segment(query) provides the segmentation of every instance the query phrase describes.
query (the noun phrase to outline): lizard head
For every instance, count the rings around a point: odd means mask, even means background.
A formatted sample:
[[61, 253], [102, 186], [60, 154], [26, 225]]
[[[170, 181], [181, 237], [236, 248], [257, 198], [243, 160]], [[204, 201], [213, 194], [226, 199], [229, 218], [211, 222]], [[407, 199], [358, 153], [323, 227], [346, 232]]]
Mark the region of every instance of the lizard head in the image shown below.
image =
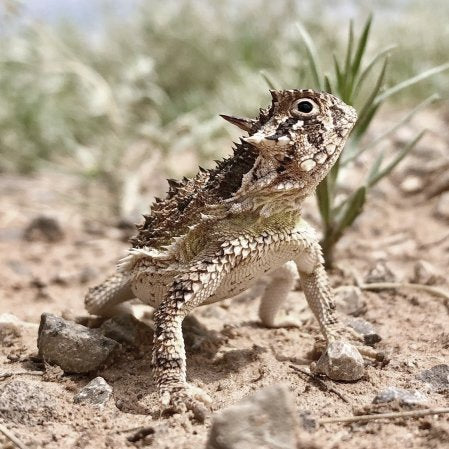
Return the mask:
[[272, 102], [270, 107], [261, 110], [258, 119], [251, 119], [227, 116], [221, 116], [250, 134], [242, 139], [260, 154], [253, 168], [244, 181], [240, 192], [253, 190], [256, 183], [271, 191], [300, 190], [307, 193], [314, 189], [325, 176], [338, 158], [357, 119], [356, 110], [331, 94], [307, 89], [301, 90], [271, 90]]

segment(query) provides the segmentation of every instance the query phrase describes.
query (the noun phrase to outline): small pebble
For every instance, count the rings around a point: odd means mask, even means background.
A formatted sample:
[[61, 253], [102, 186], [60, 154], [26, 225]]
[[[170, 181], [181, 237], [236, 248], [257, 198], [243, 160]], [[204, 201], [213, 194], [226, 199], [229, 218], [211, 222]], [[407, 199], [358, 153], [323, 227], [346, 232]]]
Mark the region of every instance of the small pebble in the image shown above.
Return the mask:
[[363, 336], [365, 344], [369, 345], [373, 345], [378, 342], [382, 339], [372, 324], [362, 318], [351, 318], [345, 321], [348, 326], [349, 326], [362, 336]]
[[414, 268], [414, 275], [411, 282], [428, 285], [432, 285], [443, 282], [444, 278], [440, 272], [431, 264], [428, 261], [420, 260], [415, 263]]
[[431, 385], [432, 389], [439, 393], [449, 392], [449, 366], [445, 364], [441, 364], [433, 367], [428, 370], [422, 371], [417, 377], [421, 380]]
[[310, 367], [311, 372], [320, 374], [324, 374], [331, 379], [343, 381], [353, 381], [358, 380], [364, 375], [364, 362], [362, 357], [356, 348], [348, 343], [336, 340], [328, 344], [326, 351], [317, 362], [312, 363]]
[[421, 404], [427, 401], [427, 397], [421, 392], [417, 390], [413, 390], [411, 391], [395, 387], [388, 387], [377, 394], [373, 400], [374, 404], [386, 403], [394, 401], [398, 401], [402, 405], [412, 405]]
[[41, 215], [31, 220], [31, 221], [24, 231], [23, 238], [29, 241], [35, 241], [58, 242], [64, 238], [64, 232], [58, 220], [52, 217]]
[[435, 209], [435, 215], [439, 218], [445, 219], [448, 220], [449, 218], [449, 191], [445, 192], [440, 195], [437, 203]]
[[409, 175], [402, 181], [400, 185], [400, 189], [405, 193], [408, 194], [412, 194], [420, 192], [422, 192], [424, 185], [423, 179], [421, 177], [414, 175]]
[[342, 313], [353, 316], [358, 316], [366, 312], [366, 303], [363, 297], [361, 289], [355, 286], [345, 286], [337, 289], [335, 293], [335, 302], [337, 310]]
[[147, 326], [129, 314], [121, 314], [109, 319], [102, 324], [100, 328], [102, 332], [105, 336], [118, 342], [132, 346], [139, 346], [139, 344], [152, 341], [153, 331]]
[[100, 377], [96, 377], [78, 392], [74, 398], [74, 403], [88, 403], [100, 406], [104, 406], [110, 398], [113, 390], [111, 386], [106, 382], [104, 378]]
[[365, 283], [391, 282], [396, 282], [396, 277], [394, 273], [385, 261], [382, 260], [377, 262], [375, 266], [371, 269], [365, 277]]

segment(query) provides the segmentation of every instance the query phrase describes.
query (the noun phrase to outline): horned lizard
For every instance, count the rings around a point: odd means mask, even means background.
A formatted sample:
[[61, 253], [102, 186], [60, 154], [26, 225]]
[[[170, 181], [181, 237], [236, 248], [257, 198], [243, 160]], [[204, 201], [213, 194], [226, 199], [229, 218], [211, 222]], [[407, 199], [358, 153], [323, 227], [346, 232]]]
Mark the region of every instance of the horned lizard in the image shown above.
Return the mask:
[[[333, 342], [348, 342], [347, 333], [335, 316], [332, 294], [324, 267], [321, 249], [315, 232], [301, 217], [301, 204], [306, 197], [311, 195], [336, 161], [357, 119], [356, 111], [331, 94], [309, 90], [271, 90], [272, 104], [253, 119], [222, 115], [224, 119], [248, 133], [233, 149], [233, 155], [219, 162], [215, 169], [200, 169], [195, 177], [181, 181], [169, 180], [169, 190], [165, 199], [156, 199], [132, 243], [132, 247], [118, 265], [117, 273], [98, 286], [90, 289], [85, 299], [86, 309], [93, 314], [111, 316], [122, 303], [135, 297], [155, 308], [154, 323], [155, 328], [153, 354], [154, 375], [163, 408], [176, 411], [195, 410], [208, 400], [207, 395], [186, 383], [186, 360], [181, 326], [184, 317], [198, 305], [209, 304], [236, 295], [250, 287], [262, 275], [268, 273], [271, 281], [261, 299], [259, 317], [263, 324], [269, 327], [298, 325], [298, 321], [277, 313], [300, 273], [301, 285], [309, 305], [318, 321], [328, 349]], [[375, 356], [373, 349], [347, 343], [358, 358]], [[345, 377], [335, 372], [334, 378]], [[347, 363], [357, 363], [349, 357]]]

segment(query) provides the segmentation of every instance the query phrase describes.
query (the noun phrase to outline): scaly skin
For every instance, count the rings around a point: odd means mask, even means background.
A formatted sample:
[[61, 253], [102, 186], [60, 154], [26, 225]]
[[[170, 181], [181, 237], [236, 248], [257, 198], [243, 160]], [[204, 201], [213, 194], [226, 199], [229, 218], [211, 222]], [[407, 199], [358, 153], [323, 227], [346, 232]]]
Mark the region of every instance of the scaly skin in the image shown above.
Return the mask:
[[[337, 159], [356, 120], [356, 111], [328, 93], [307, 90], [272, 91], [272, 106], [262, 111], [257, 119], [222, 116], [248, 133], [234, 149], [234, 154], [212, 170], [201, 170], [195, 178], [178, 181], [169, 180], [170, 189], [165, 200], [157, 199], [132, 243], [128, 255], [119, 262], [119, 272], [88, 292], [85, 302], [87, 310], [94, 314], [109, 316], [119, 311], [120, 304], [135, 297], [154, 307], [155, 334], [153, 352], [154, 374], [163, 408], [178, 411], [192, 410], [199, 414], [204, 412], [202, 404], [208, 400], [205, 394], [187, 384], [185, 352], [181, 326], [185, 316], [196, 307], [234, 296], [250, 287], [261, 276], [268, 273], [272, 279], [262, 298], [259, 314], [261, 321], [268, 327], [299, 325], [297, 320], [278, 317], [277, 312], [299, 274], [307, 301], [320, 325], [326, 344], [350, 338], [335, 316], [331, 290], [324, 268], [321, 249], [314, 231], [301, 217], [301, 203], [326, 175]], [[375, 350], [359, 347], [363, 355], [375, 357]]]

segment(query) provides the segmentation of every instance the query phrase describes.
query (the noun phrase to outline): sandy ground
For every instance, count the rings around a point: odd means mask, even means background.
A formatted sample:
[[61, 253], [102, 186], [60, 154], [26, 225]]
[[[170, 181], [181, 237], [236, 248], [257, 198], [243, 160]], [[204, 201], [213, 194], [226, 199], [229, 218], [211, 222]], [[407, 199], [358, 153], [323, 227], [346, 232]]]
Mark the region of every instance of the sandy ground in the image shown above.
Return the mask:
[[[295, 397], [298, 414], [307, 411], [316, 418], [344, 416], [373, 411], [372, 401], [376, 393], [389, 386], [419, 390], [428, 397], [423, 407], [449, 406], [449, 391], [438, 393], [416, 378], [421, 371], [449, 361], [449, 303], [420, 290], [363, 291], [367, 306], [362, 316], [374, 325], [383, 340], [376, 346], [390, 354], [392, 362], [383, 367], [368, 364], [364, 379], [354, 383], [337, 383], [324, 379], [327, 385], [337, 390], [346, 400], [329, 391], [323, 391], [312, 381], [289, 366], [309, 360], [318, 329], [300, 291], [291, 292], [287, 306], [288, 313], [300, 315], [305, 324], [302, 329], [265, 329], [257, 322], [257, 300], [244, 297], [197, 309], [194, 314], [203, 328], [203, 336], [188, 338], [188, 376], [190, 381], [206, 390], [213, 399], [213, 411], [234, 403], [265, 386], [278, 383], [286, 383]], [[80, 191], [77, 181], [53, 172], [31, 178], [1, 176], [0, 184], [0, 313], [7, 312], [35, 325], [22, 330], [19, 336], [3, 335], [0, 349], [0, 372], [17, 372], [43, 368], [35, 361], [37, 326], [42, 311], [70, 318], [83, 315], [83, 297], [87, 289], [112, 271], [116, 261], [127, 247], [127, 232], [107, 223], [94, 222], [92, 210], [88, 212], [79, 207], [76, 198]], [[98, 372], [113, 388], [113, 397], [103, 409], [73, 403], [73, 397], [93, 376], [48, 374], [44, 376], [19, 375], [0, 380], [0, 390], [9, 385], [33, 392], [21, 412], [3, 422], [30, 447], [61, 448], [115, 448], [148, 446], [154, 448], [202, 448], [206, 443], [210, 420], [201, 425], [185, 416], [160, 417], [150, 366], [151, 338], [134, 348], [126, 348], [111, 366]], [[426, 260], [439, 272], [436, 281], [442, 288], [449, 288], [444, 277], [449, 261], [448, 218], [435, 214], [441, 197], [426, 198], [422, 193], [406, 195], [399, 185], [421, 162], [447, 164], [447, 136], [440, 134], [422, 144], [417, 155], [372, 194], [365, 212], [341, 242], [336, 255], [336, 266], [330, 273], [334, 287], [354, 284], [354, 272], [363, 278], [380, 260], [386, 260], [398, 281], [413, 281], [415, 262]], [[449, 415], [349, 424], [327, 424], [309, 435], [317, 448], [449, 448]], [[55, 243], [23, 240], [23, 233], [32, 218], [41, 213], [57, 218], [64, 230], [64, 239]], [[155, 432], [136, 442], [127, 440], [138, 426], [151, 426]], [[443, 150], [429, 161], [423, 153], [435, 150], [435, 140]], [[402, 407], [396, 403], [382, 405], [382, 411], [398, 410]], [[13, 446], [0, 436], [0, 446], [7, 449]], [[430, 186], [436, 180], [423, 177]], [[307, 209], [313, 211], [315, 204], [311, 202]], [[312, 222], [315, 212], [309, 212]]]

